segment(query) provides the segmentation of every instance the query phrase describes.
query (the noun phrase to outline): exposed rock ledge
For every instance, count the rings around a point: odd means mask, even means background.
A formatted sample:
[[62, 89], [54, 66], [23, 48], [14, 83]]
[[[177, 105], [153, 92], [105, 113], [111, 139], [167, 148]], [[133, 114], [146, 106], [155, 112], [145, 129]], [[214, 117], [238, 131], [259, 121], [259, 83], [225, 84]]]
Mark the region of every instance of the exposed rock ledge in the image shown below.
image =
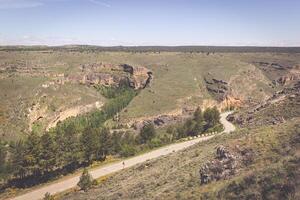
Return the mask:
[[69, 75], [66, 79], [67, 81], [90, 85], [118, 86], [122, 83], [127, 82], [129, 86], [135, 89], [144, 89], [148, 85], [149, 85], [153, 77], [153, 75], [151, 71], [145, 67], [139, 66], [133, 66], [126, 64], [121, 64], [117, 65], [101, 63], [94, 63], [90, 64], [82, 64], [80, 68], [82, 73], [78, 74]]

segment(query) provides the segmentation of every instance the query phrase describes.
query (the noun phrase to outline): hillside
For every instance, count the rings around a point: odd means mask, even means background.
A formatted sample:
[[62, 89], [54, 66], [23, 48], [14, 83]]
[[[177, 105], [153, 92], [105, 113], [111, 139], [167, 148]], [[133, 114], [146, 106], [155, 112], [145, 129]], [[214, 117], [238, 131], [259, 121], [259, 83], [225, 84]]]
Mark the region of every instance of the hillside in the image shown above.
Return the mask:
[[236, 52], [232, 53], [198, 52], [171, 52], [99, 51], [70, 47], [77, 49], [22, 49], [11, 51], [0, 51], [0, 97], [0, 128], [2, 164], [1, 178], [1, 190], [4, 196], [14, 196], [8, 188], [17, 187], [16, 193], [22, 192], [22, 188], [28, 188], [54, 180], [63, 175], [69, 175], [76, 171], [95, 163], [101, 165], [108, 157], [114, 160], [122, 159], [191, 137], [212, 132], [222, 132], [223, 126], [219, 119], [219, 113], [229, 110], [236, 110], [227, 118], [240, 128], [232, 134], [218, 136], [211, 140], [194, 146], [186, 150], [146, 162], [101, 179], [98, 185], [86, 193], [78, 191], [62, 194], [61, 198], [72, 199], [204, 199], [234, 199], [238, 197], [245, 199], [266, 199], [298, 197], [298, 180], [299, 122], [300, 53], [253, 53]]
[[[293, 66], [299, 63], [299, 54], [251, 53], [205, 53], [163, 52], [157, 53], [147, 52], [143, 53], [129, 52], [92, 52], [87, 50], [81, 51], [61, 51], [53, 49], [42, 50], [36, 49], [29, 51], [0, 51], [1, 62], [0, 66], [1, 97], [0, 118], [1, 122], [0, 133], [2, 138], [6, 140], [15, 140], [29, 133], [32, 129], [40, 133], [47, 128], [49, 124], [72, 115], [63, 116], [70, 110], [84, 110], [71, 113], [81, 114], [99, 106], [88, 106], [92, 105], [102, 105], [107, 100], [92, 86], [103, 80], [100, 84], [113, 84], [123, 79], [127, 76], [132, 78], [132, 85], [146, 79], [135, 78], [135, 75], [127, 75], [117, 69], [119, 65], [125, 64], [136, 67], [143, 67], [152, 72], [152, 79], [149, 87], [142, 89], [139, 94], [120, 114], [118, 123], [127, 126], [138, 126], [146, 120], [151, 121], [159, 120], [166, 124], [172, 123], [182, 116], [188, 115], [190, 111], [199, 105], [204, 108], [215, 105], [222, 109], [244, 106], [254, 103], [258, 103], [269, 98], [274, 92], [283, 86], [272, 83], [273, 79], [256, 64], [260, 62], [275, 62], [279, 60], [284, 61], [283, 66]], [[112, 126], [117, 126], [114, 121]], [[276, 75], [276, 79], [282, 74]], [[86, 105], [90, 109], [85, 109]]]
[[[78, 192], [67, 194], [58, 198], [71, 200], [82, 199], [299, 199], [299, 193], [300, 185], [299, 181], [300, 175], [299, 149], [300, 129], [299, 125], [300, 119], [296, 118], [283, 124], [249, 129], [242, 129], [232, 134], [219, 136], [207, 142], [196, 145], [186, 150], [148, 162], [101, 179], [98, 186], [86, 193]], [[201, 184], [200, 168], [207, 178], [201, 180], [204, 182]], [[205, 180], [211, 180], [206, 184], [204, 184]]]
[[0, 0], [0, 200], [300, 200], [300, 0], [273, 1], [201, 0], [127, 0]]
[[[222, 135], [203, 143], [195, 145], [186, 150], [156, 159], [122, 171], [101, 179], [96, 186], [88, 192], [74, 191], [59, 195], [59, 199], [175, 199], [299, 199], [300, 179], [299, 145], [300, 139], [299, 85], [299, 69], [296, 61], [292, 62], [281, 58], [280, 63], [269, 55], [265, 57], [265, 62], [262, 62], [260, 56], [254, 60], [252, 56], [243, 55], [240, 59], [246, 59], [260, 70], [265, 78], [271, 81], [275, 93], [260, 101], [250, 99], [233, 114], [227, 118], [241, 128], [231, 134]], [[227, 85], [225, 81], [210, 77], [205, 77], [205, 82], [210, 88], [212, 84], [216, 90], [226, 90]], [[221, 96], [211, 96], [217, 100]]]

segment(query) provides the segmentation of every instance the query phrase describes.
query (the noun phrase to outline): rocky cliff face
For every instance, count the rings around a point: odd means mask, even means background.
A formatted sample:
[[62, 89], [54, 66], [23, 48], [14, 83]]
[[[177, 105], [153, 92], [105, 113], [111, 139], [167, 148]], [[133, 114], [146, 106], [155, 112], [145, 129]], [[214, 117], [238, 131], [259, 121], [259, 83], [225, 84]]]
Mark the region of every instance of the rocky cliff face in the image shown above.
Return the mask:
[[90, 64], [85, 64], [80, 66], [81, 73], [77, 75], [72, 75], [68, 76], [68, 80], [74, 82], [79, 82], [83, 84], [94, 85], [118, 86], [122, 83], [127, 82], [129, 86], [137, 90], [142, 89], [149, 85], [153, 77], [151, 71], [144, 67], [138, 66], [133, 66], [126, 64], [115, 65], [111, 64], [99, 63], [94, 63]]
[[279, 85], [285, 86], [293, 84], [299, 80], [300, 80], [300, 66], [298, 65], [296, 66], [294, 66], [293, 69], [289, 70], [289, 72], [287, 74], [280, 77], [276, 80], [276, 83], [281, 84]]
[[251, 108], [245, 109], [238, 113], [233, 115], [229, 116], [229, 120], [239, 124], [241, 127], [248, 126], [259, 126], [269, 124], [275, 124], [282, 123], [289, 119], [300, 116], [300, 81], [299, 81], [291, 87], [287, 87], [282, 90], [277, 92], [271, 97], [264, 102], [257, 105]]
[[241, 99], [237, 97], [232, 93], [232, 89], [229, 83], [223, 80], [215, 78], [212, 74], [208, 73], [204, 78], [204, 80], [206, 84], [206, 89], [217, 102], [217, 107], [221, 110], [223, 110], [237, 108], [241, 107], [243, 103]]
[[229, 90], [229, 86], [227, 82], [223, 80], [216, 79], [212, 74], [208, 73], [204, 78], [204, 80], [206, 84], [206, 88], [210, 94], [218, 100], [221, 101], [225, 99], [225, 98], [228, 94]]
[[153, 75], [151, 71], [144, 67], [134, 67], [127, 64], [124, 64], [120, 65], [124, 72], [131, 74], [130, 75], [129, 82], [131, 87], [135, 88], [136, 89], [143, 89], [148, 85], [149, 85], [153, 77]]

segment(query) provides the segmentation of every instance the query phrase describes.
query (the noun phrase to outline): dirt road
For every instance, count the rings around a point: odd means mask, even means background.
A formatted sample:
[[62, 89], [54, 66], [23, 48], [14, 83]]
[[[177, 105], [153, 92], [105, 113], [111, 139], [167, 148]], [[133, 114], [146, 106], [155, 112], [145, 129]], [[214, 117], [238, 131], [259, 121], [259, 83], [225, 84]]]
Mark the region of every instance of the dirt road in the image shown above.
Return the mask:
[[[146, 161], [152, 159], [157, 158], [161, 156], [176, 152], [191, 146], [202, 141], [205, 141], [215, 136], [212, 135], [210, 136], [197, 138], [192, 140], [174, 144], [164, 147], [158, 149], [126, 160], [124, 160], [125, 165], [123, 167], [123, 161], [112, 164], [94, 169], [90, 170], [90, 174], [95, 178], [98, 178], [105, 175], [122, 170], [122, 169], [127, 168], [132, 166]], [[76, 186], [79, 180], [80, 175], [78, 175], [71, 178], [39, 188], [22, 195], [12, 198], [12, 200], [35, 200], [42, 199], [45, 193], [49, 192], [51, 194], [59, 193], [72, 188]], [[221, 122], [224, 126], [224, 130], [223, 133], [228, 133], [235, 130], [234, 125], [227, 121], [226, 118], [231, 112], [221, 113]]]

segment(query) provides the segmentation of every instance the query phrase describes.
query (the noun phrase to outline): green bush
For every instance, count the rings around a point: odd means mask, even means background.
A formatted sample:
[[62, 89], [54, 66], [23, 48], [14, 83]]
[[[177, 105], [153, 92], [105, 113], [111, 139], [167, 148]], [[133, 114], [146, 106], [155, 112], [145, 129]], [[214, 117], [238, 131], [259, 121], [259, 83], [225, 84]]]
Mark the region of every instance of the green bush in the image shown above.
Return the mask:
[[126, 144], [124, 144], [123, 146], [122, 144], [120, 155], [123, 157], [127, 157], [134, 156], [136, 154], [136, 150], [134, 146]]
[[148, 145], [150, 148], [154, 148], [162, 146], [163, 143], [162, 142], [160, 138], [154, 137], [156, 138], [152, 138], [148, 143]]
[[141, 128], [140, 135], [140, 141], [143, 145], [143, 143], [147, 143], [147, 141], [149, 141], [156, 136], [156, 132], [153, 124], [151, 123], [147, 124], [146, 123], [142, 129]]
[[92, 187], [93, 183], [93, 179], [89, 173], [87, 169], [84, 169], [84, 170], [77, 185], [81, 188], [80, 189], [85, 191], [86, 192]]
[[54, 197], [48, 192], [46, 193], [45, 194], [43, 200], [54, 200]]

